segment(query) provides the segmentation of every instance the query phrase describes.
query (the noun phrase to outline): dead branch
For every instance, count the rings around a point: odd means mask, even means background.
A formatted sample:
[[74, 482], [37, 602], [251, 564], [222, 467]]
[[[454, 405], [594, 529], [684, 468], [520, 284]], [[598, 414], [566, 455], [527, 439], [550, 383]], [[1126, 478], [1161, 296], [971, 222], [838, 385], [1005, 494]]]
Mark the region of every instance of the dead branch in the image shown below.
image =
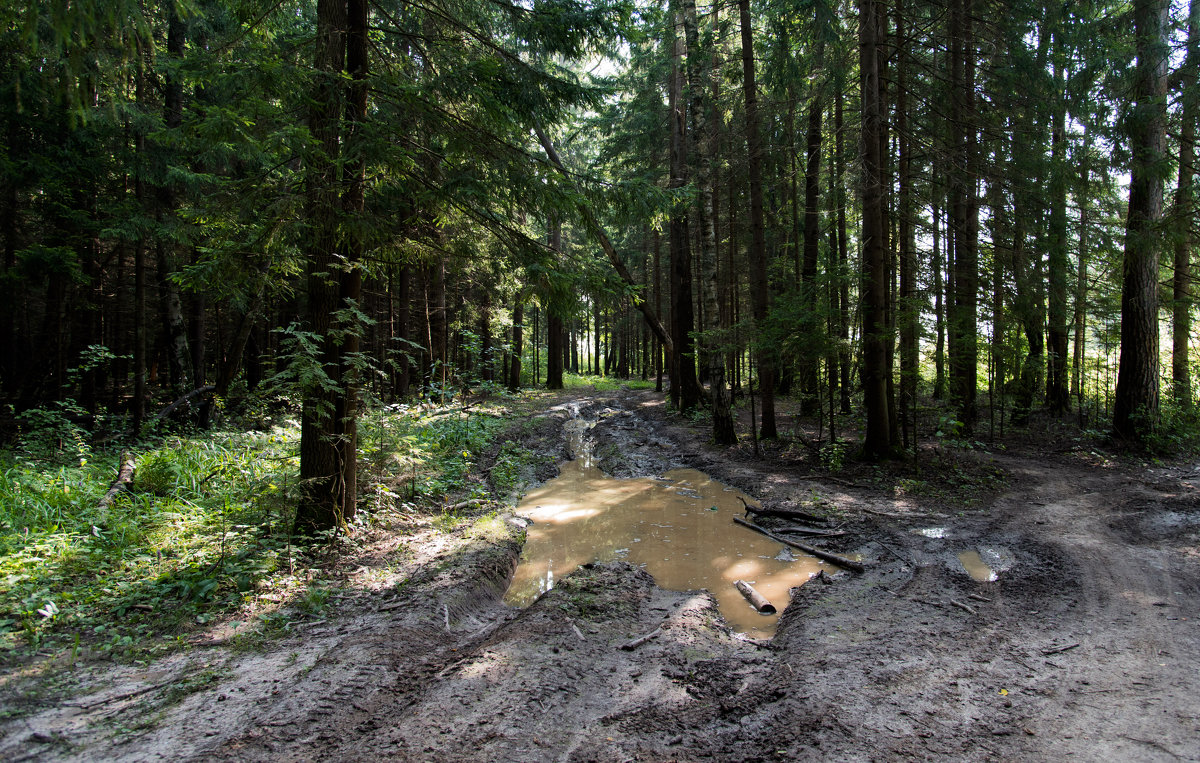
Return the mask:
[[971, 615], [976, 615], [977, 611], [972, 607], [966, 604], [950, 598], [949, 603], [954, 606], [961, 609]]
[[1068, 651], [1076, 648], [1080, 646], [1080, 643], [1075, 643], [1065, 646], [1040, 650], [1044, 656], [1048, 656]]
[[620, 649], [626, 651], [632, 651], [651, 640], [658, 637], [662, 632], [662, 626], [660, 625], [651, 632], [620, 645]]
[[764, 516], [772, 516], [780, 518], [796, 520], [797, 519], [813, 522], [825, 522], [826, 518], [798, 510], [778, 508], [755, 507], [748, 504], [743, 497], [739, 495], [735, 497], [744, 505], [745, 517], [752, 513]]
[[738, 517], [733, 517], [734, 522], [760, 533], [776, 541], [798, 549], [810, 555], [853, 571], [861, 573], [865, 571], [865, 566], [861, 563], [847, 557], [820, 549], [779, 536], [754, 523]]

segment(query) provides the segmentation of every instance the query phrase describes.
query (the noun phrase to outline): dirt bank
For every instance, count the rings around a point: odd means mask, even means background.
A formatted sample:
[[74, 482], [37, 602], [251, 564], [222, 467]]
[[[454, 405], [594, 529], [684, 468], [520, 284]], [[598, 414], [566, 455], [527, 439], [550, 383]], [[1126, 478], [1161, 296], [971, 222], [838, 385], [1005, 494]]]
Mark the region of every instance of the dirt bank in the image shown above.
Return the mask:
[[[621, 393], [574, 400], [578, 411], [604, 414], [592, 433], [601, 466], [616, 476], [652, 475], [674, 466], [697, 467], [776, 506], [827, 514], [848, 534], [823, 542], [830, 550], [860, 554], [869, 565], [866, 574], [841, 573], [798, 589], [773, 641], [755, 643], [727, 632], [707, 592], [664, 592], [642, 571], [620, 564], [592, 566], [565, 580], [525, 610], [508, 609], [499, 601], [519, 552], [522, 522], [504, 516], [449, 535], [418, 526], [363, 552], [324, 621], [248, 650], [210, 645], [145, 667], [90, 666], [71, 677], [72, 691], [18, 697], [16, 677], [6, 679], [7, 702], [43, 703], [0, 725], [0, 755], [7, 759], [185, 759], [527, 761], [1014, 759], [1200, 760], [1199, 469], [1188, 466], [1143, 467], [1055, 446], [1018, 454], [932, 450], [894, 472], [850, 464], [833, 475], [815, 467], [816, 449], [772, 444], [763, 460], [754, 459], [747, 444], [729, 452], [710, 447], [704, 428], [669, 414], [650, 393]], [[558, 406], [524, 431], [549, 456], [563, 452], [559, 432], [571, 406]], [[968, 577], [958, 554], [972, 551], [998, 571], [994, 582]], [[657, 636], [628, 651], [619, 646], [653, 632]]]

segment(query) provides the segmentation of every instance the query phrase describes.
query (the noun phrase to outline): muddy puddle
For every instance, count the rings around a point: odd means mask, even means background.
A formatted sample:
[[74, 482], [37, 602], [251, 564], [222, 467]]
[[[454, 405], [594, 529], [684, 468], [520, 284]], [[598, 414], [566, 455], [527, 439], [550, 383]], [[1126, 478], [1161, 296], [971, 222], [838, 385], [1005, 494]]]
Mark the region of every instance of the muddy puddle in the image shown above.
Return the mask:
[[963, 570], [973, 579], [980, 582], [994, 582], [998, 580], [1001, 573], [1008, 571], [1012, 566], [1014, 562], [1012, 553], [1004, 546], [981, 546], [976, 549], [960, 552], [956, 557]]
[[526, 606], [578, 566], [595, 561], [623, 560], [644, 567], [664, 589], [680, 591], [704, 588], [713, 593], [722, 615], [734, 630], [758, 638], [773, 636], [779, 616], [759, 614], [734, 587], [734, 580], [747, 580], [781, 612], [790, 600], [789, 589], [803, 584], [828, 565], [734, 524], [731, 517], [744, 515], [738, 491], [713, 480], [702, 472], [689, 469], [672, 470], [659, 478], [613, 479], [594, 466], [580, 444], [588, 423], [572, 422], [568, 425], [569, 449], [581, 455], [563, 465], [560, 476], [527, 495], [517, 508], [517, 513], [532, 520], [520, 562], [505, 599], [508, 604]]

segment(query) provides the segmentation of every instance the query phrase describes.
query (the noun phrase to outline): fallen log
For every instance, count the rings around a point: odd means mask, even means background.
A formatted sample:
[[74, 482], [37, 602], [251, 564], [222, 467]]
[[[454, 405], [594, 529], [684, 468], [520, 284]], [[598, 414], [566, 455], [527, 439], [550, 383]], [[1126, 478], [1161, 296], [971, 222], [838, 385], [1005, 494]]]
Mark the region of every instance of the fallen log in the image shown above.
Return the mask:
[[120, 493], [128, 490], [133, 481], [136, 467], [133, 455], [129, 453], [123, 453], [117, 476], [109, 489], [97, 504], [97, 508], [102, 510], [108, 508]]
[[798, 510], [790, 509], [759, 507], [750, 506], [739, 494], [738, 500], [742, 502], [747, 516], [751, 513], [764, 516], [771, 516], [785, 519], [800, 520], [811, 522], [825, 522], [826, 518]]
[[839, 537], [847, 534], [841, 530], [831, 530], [798, 525], [793, 525], [777, 528], [774, 531], [781, 534], [796, 534], [814, 537]]
[[738, 517], [733, 517], [733, 521], [762, 534], [776, 541], [798, 549], [818, 558], [856, 572], [861, 573], [865, 571], [865, 567], [862, 563], [841, 555], [829, 552], [786, 538], [781, 537], [754, 523]]
[[759, 613], [768, 615], [777, 613], [774, 605], [748, 583], [742, 580], [735, 580], [734, 585], [737, 589]]

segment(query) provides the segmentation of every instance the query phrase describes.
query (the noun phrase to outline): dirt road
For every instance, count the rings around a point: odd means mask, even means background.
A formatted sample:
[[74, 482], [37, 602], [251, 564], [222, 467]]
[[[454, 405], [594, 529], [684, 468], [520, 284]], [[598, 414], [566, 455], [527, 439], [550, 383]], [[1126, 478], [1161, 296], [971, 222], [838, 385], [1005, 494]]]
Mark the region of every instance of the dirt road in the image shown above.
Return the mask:
[[[405, 555], [367, 549], [327, 620], [255, 651], [202, 647], [146, 667], [93, 667], [88, 691], [1, 726], [0, 756], [7, 759], [568, 761], [943, 760], [1200, 760], [1200, 495], [1200, 468], [1120, 464], [1088, 451], [930, 454], [926, 475], [962, 467], [1007, 476], [1006, 488], [967, 496], [922, 495], [923, 483], [854, 464], [831, 477], [778, 450], [761, 460], [707, 446], [707, 432], [667, 412], [648, 392], [577, 401], [615, 411], [592, 431], [603, 466], [618, 476], [658, 473], [668, 466], [695, 466], [772, 504], [824, 506], [848, 532], [829, 548], [864, 557], [866, 574], [842, 573], [798, 588], [773, 641], [747, 641], [726, 631], [707, 592], [664, 592], [642, 571], [622, 564], [596, 565], [568, 578], [525, 610], [512, 610], [499, 601], [520, 549], [522, 522], [507, 516], [451, 536], [425, 528], [400, 539]], [[996, 581], [968, 577], [958, 554], [972, 551], [998, 571]], [[656, 635], [630, 651], [619, 647], [652, 632]], [[562, 443], [542, 443], [548, 454], [560, 452]], [[546, 418], [566, 420], [561, 406]]]

